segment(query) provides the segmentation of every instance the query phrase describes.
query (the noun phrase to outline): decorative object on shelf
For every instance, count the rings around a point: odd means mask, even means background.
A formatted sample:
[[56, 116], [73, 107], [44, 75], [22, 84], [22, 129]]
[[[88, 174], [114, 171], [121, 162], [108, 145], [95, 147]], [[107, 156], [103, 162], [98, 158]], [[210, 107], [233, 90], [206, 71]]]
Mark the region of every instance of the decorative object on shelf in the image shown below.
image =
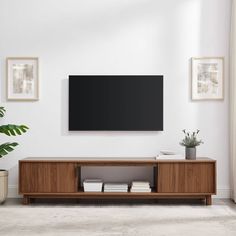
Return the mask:
[[102, 192], [103, 181], [100, 179], [85, 179], [83, 183], [84, 191], [85, 192]]
[[160, 154], [156, 156], [156, 160], [162, 160], [160, 159], [165, 160], [171, 159], [169, 160], [178, 160], [185, 159], [185, 157], [181, 154], [167, 155]]
[[7, 72], [6, 70], [7, 77], [7, 99], [10, 100], [33, 101], [39, 99], [39, 89], [38, 66], [38, 58], [32, 57], [9, 57], [6, 61]]
[[177, 153], [171, 150], [160, 150], [160, 154], [163, 155], [173, 155], [177, 154]]
[[195, 160], [196, 158], [196, 146], [200, 146], [198, 145], [203, 144], [202, 140], [198, 140], [197, 137], [197, 136], [200, 131], [200, 130], [195, 131], [190, 134], [190, 132], [186, 132], [185, 128], [183, 131], [184, 135], [185, 133], [185, 137], [180, 143], [180, 145], [185, 146], [185, 156], [187, 160]]
[[192, 100], [223, 100], [224, 98], [224, 58], [222, 57], [204, 57], [202, 58], [192, 58]]
[[[6, 135], [11, 136], [21, 135], [21, 134], [26, 132], [27, 131], [28, 127], [24, 125], [19, 125], [10, 124], [6, 125], [1, 125], [0, 128], [0, 133], [2, 133]], [[0, 169], [0, 203], [3, 203], [5, 200], [7, 196], [8, 188], [8, 171], [6, 170]], [[0, 158], [1, 158], [5, 155], [14, 150], [14, 148], [19, 144], [15, 142], [12, 143], [8, 142], [6, 143], [0, 144]], [[0, 107], [0, 117], [4, 117], [6, 111], [4, 107]]]

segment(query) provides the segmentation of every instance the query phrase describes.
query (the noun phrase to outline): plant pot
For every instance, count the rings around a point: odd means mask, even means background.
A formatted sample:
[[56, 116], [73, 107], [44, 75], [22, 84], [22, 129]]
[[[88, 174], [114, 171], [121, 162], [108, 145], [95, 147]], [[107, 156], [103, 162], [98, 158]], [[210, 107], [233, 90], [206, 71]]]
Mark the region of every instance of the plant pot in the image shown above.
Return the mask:
[[4, 202], [6, 200], [8, 192], [8, 171], [4, 170], [0, 170], [0, 204]]
[[196, 160], [196, 148], [195, 147], [191, 148], [186, 147], [185, 152], [185, 158], [188, 160]]

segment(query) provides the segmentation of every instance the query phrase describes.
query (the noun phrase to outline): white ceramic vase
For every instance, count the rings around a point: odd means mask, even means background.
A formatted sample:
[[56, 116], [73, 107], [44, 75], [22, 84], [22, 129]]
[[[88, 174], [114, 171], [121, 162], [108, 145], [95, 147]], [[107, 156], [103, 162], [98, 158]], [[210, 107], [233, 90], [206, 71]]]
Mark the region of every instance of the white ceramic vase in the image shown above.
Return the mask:
[[0, 170], [0, 204], [4, 202], [6, 200], [8, 192], [8, 171], [4, 170]]

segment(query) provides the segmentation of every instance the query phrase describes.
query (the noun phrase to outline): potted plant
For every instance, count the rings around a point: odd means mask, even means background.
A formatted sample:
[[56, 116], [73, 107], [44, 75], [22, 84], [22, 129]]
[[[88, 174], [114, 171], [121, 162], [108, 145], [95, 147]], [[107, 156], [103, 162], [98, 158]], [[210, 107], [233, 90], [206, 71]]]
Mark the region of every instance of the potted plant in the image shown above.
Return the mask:
[[[8, 136], [12, 136], [21, 135], [21, 134], [26, 132], [28, 128], [28, 127], [24, 125], [19, 125], [10, 124], [6, 125], [1, 125], [0, 128], [0, 133], [4, 134]], [[5, 200], [7, 196], [8, 188], [8, 171], [0, 168], [0, 203], [3, 203]], [[6, 155], [10, 152], [14, 150], [14, 148], [19, 144], [15, 142], [9, 143], [11, 142], [7, 142], [7, 143], [0, 144], [0, 158], [1, 158]], [[4, 117], [6, 110], [3, 108], [5, 107], [0, 107], [0, 117]]]
[[203, 143], [202, 140], [198, 140], [197, 137], [198, 134], [200, 130], [193, 132], [191, 134], [184, 129], [183, 132], [185, 135], [184, 139], [180, 142], [180, 145], [185, 146], [185, 155], [186, 159], [191, 160], [196, 160], [196, 146], [198, 146]]

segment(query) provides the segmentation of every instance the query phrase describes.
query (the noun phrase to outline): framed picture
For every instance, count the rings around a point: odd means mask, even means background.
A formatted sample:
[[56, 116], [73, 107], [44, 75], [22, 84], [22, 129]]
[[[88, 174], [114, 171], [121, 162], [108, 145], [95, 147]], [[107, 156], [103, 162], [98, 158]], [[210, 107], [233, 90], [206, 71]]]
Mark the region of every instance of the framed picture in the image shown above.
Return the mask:
[[39, 89], [38, 66], [38, 58], [32, 57], [10, 57], [6, 59], [7, 91], [7, 99], [10, 100], [33, 101], [39, 99]]
[[223, 100], [224, 98], [224, 58], [222, 57], [205, 57], [203, 58], [192, 58], [192, 100]]

